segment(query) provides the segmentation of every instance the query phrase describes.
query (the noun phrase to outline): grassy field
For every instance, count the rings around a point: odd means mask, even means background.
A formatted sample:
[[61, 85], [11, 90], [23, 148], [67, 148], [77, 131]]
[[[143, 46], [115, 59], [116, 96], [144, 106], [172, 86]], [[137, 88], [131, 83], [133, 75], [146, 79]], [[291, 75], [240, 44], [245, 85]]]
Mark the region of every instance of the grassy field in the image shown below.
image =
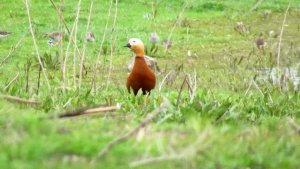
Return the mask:
[[[120, 0], [116, 3], [108, 0], [55, 1], [57, 12], [50, 1], [31, 0], [28, 7], [37, 48], [35, 47], [29, 25], [26, 1], [18, 1], [2, 0], [0, 7], [0, 31], [12, 32], [10, 36], [0, 39], [0, 168], [15, 169], [47, 168], [51, 169], [80, 168], [167, 168], [244, 169], [285, 168], [295, 169], [300, 168], [300, 117], [299, 73], [300, 65], [300, 3], [295, 1], [277, 0], [262, 1], [256, 5], [256, 0], [243, 1], [239, 0], [213, 1], [197, 0], [137, 0]], [[157, 60], [160, 71], [156, 72], [158, 84], [150, 96], [135, 96], [128, 94], [125, 85], [128, 74], [127, 67], [132, 55], [131, 51], [123, 47], [131, 37], [140, 38], [146, 45], [148, 54]], [[122, 105], [118, 111], [68, 118], [50, 118], [60, 113], [97, 105], [113, 106], [118, 104]], [[162, 103], [166, 106], [153, 120], [141, 127], [134, 135], [112, 147], [105, 156], [98, 156], [102, 149], [115, 139], [137, 128], [148, 115], [159, 109]], [[61, 44], [49, 47], [46, 33], [59, 31], [65, 35]], [[16, 96], [24, 99], [39, 101], [38, 105], [22, 104], [7, 100], [5, 96]], [[154, 31], [160, 36], [157, 52], [149, 52], [151, 45], [149, 38]], [[264, 51], [257, 49], [255, 43], [261, 33], [267, 43]], [[84, 41], [86, 32], [93, 32], [97, 38], [94, 43]], [[170, 37], [173, 45], [166, 51], [162, 43]], [[80, 59], [85, 56], [83, 74], [80, 73]], [[45, 74], [40, 70], [39, 55], [42, 59]], [[275, 74], [275, 81], [269, 74], [276, 68], [280, 68]], [[295, 79], [285, 70], [292, 70], [297, 73]], [[237, 26], [237, 22], [243, 22], [242, 26]], [[95, 75], [97, 83], [92, 83]], [[279, 34], [284, 27], [282, 36]], [[62, 71], [65, 64], [65, 72]]]

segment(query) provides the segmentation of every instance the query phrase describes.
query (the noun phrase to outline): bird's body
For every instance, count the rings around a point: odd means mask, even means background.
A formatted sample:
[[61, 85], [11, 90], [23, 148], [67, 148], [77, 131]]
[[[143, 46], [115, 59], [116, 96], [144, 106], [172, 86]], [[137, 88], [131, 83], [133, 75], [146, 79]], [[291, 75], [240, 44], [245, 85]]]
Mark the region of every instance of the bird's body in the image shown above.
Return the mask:
[[86, 35], [86, 37], [85, 37], [88, 42], [94, 42], [95, 41], [95, 37], [94, 33], [90, 32], [89, 31]]
[[136, 55], [134, 65], [132, 71], [129, 76], [127, 80], [127, 87], [128, 91], [133, 90], [134, 94], [137, 95], [138, 91], [141, 89], [144, 95], [151, 92], [150, 91], [155, 87], [156, 82], [156, 78], [153, 72], [148, 66], [143, 56], [141, 57]]
[[131, 72], [128, 77], [126, 85], [129, 92], [133, 91], [134, 95], [138, 95], [137, 94], [141, 89], [144, 95], [148, 93], [153, 89], [154, 89], [156, 82], [156, 78], [154, 73], [148, 66], [145, 60], [144, 56], [144, 46], [142, 42], [138, 39], [134, 39], [130, 39], [130, 40], [126, 47], [128, 47], [132, 49], [136, 55], [135, 58], [134, 64]]
[[[145, 55], [144, 58], [147, 65], [152, 71], [156, 72], [160, 72], [160, 68], [158, 66], [156, 59], [153, 58], [149, 56]], [[131, 72], [133, 68], [135, 61], [135, 56], [133, 56], [130, 63], [128, 64], [128, 68], [127, 66], [129, 72]]]
[[11, 33], [10, 32], [0, 31], [0, 38], [4, 38], [10, 35]]

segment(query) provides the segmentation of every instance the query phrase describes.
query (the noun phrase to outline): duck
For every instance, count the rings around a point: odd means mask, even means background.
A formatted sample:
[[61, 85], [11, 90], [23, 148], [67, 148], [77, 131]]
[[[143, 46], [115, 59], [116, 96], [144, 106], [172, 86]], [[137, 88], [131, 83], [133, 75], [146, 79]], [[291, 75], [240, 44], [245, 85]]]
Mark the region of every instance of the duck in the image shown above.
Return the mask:
[[60, 32], [50, 32], [46, 33], [43, 35], [53, 40], [58, 42], [62, 40], [64, 38], [64, 34]]
[[263, 34], [260, 34], [256, 41], [256, 45], [258, 49], [264, 49], [264, 48], [267, 44], [264, 39], [263, 36]]
[[11, 32], [0, 31], [0, 38], [4, 38], [12, 34], [11, 33]]
[[86, 38], [86, 41], [90, 42], [94, 42], [95, 41], [95, 37], [94, 33], [90, 32], [87, 32], [86, 35], [85, 40]]
[[148, 66], [146, 62], [145, 57], [144, 45], [142, 41], [140, 39], [136, 38], [131, 38], [128, 43], [124, 46], [130, 49], [134, 52], [135, 56], [134, 63], [132, 70], [128, 76], [126, 86], [129, 93], [133, 92], [135, 96], [138, 94], [139, 90], [142, 90], [143, 95], [150, 94], [151, 90], [155, 89], [156, 81], [156, 77], [154, 73]]

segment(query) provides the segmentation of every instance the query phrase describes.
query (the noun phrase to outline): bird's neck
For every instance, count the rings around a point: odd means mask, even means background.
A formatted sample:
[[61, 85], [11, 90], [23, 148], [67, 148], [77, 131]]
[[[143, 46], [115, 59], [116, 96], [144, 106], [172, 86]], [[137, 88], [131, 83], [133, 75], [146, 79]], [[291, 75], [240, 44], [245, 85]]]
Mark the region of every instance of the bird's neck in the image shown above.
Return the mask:
[[134, 51], [136, 56], [143, 57], [144, 57], [145, 53], [144, 54], [144, 49], [137, 49]]

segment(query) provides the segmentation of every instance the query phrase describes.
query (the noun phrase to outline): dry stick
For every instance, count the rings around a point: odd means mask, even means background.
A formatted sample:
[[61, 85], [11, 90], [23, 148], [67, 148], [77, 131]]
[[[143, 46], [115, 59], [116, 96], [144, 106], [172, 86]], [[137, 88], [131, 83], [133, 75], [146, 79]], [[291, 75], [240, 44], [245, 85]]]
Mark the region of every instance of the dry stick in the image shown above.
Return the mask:
[[30, 30], [32, 37], [32, 38], [34, 45], [38, 60], [43, 73], [45, 79], [49, 90], [51, 89], [48, 78], [46, 72], [45, 68], [43, 66], [40, 56], [38, 48], [35, 37], [32, 27], [32, 24], [30, 15], [29, 4], [28, 0], [24, 1], [26, 2], [26, 7], [28, 19]]
[[[188, 6], [187, 3], [186, 3], [182, 10], [177, 17], [177, 19], [173, 26], [167, 39], [167, 41], [170, 41], [174, 31], [178, 23], [178, 20], [179, 22], [182, 16], [185, 11], [185, 10], [187, 7]], [[168, 51], [168, 47], [166, 47], [165, 52], [166, 53]]]
[[83, 115], [92, 114], [103, 112], [110, 112], [120, 109], [120, 105], [118, 104], [115, 106], [103, 107], [87, 108], [82, 109], [71, 112], [70, 112], [63, 113], [57, 116], [60, 118], [62, 118], [71, 117]]
[[176, 106], [178, 110], [179, 104], [179, 102], [184, 85], [187, 83], [187, 76], [185, 76], [185, 77], [180, 88], [179, 93], [177, 99]]
[[16, 81], [19, 76], [19, 72], [18, 72], [15, 77], [11, 80], [7, 86], [5, 86], [4, 90], [5, 90], [9, 87], [10, 87], [11, 84], [15, 81]]
[[170, 154], [163, 155], [158, 157], [152, 157], [145, 159], [140, 160], [131, 162], [130, 165], [130, 167], [139, 167], [145, 165], [152, 164], [165, 161], [176, 160], [192, 159], [193, 158], [197, 155], [197, 150], [198, 152], [201, 147], [199, 149], [199, 145], [203, 145], [203, 143], [207, 137], [212, 126], [210, 126], [206, 129], [198, 136], [196, 141], [183, 149], [182, 151]]
[[277, 72], [278, 84], [280, 88], [280, 72], [279, 74], [280, 63], [281, 47], [282, 39], [284, 28], [284, 27], [286, 20], [287, 14], [289, 10], [291, 2], [291, 0], [289, 0], [289, 3], [285, 13], [281, 28], [280, 34], [279, 36], [279, 40], [277, 54]]
[[[69, 55], [69, 50], [71, 43], [71, 38], [69, 38], [69, 42], [68, 42], [66, 51], [63, 64], [63, 81], [64, 85], [63, 89], [65, 92], [66, 85], [67, 87], [66, 82], [67, 73], [66, 70], [67, 62]], [[81, 0], [78, 1], [76, 16], [72, 29], [70, 35], [70, 37], [73, 37], [75, 28], [78, 22], [78, 20], [80, 12], [80, 8]], [[77, 42], [75, 37], [75, 43]], [[74, 65], [75, 67], [75, 63], [74, 61]], [[76, 53], [75, 51], [74, 53]]]
[[20, 45], [22, 42], [27, 33], [28, 32], [24, 33], [24, 34], [14, 47], [11, 48], [8, 54], [0, 63], [0, 67], [4, 64], [9, 57], [13, 54]]
[[106, 23], [103, 34], [101, 42], [99, 49], [99, 51], [97, 55], [97, 58], [94, 70], [94, 73], [92, 81], [92, 90], [93, 88], [95, 92], [96, 90], [97, 76], [99, 63], [100, 61], [101, 52], [103, 47], [104, 42], [106, 38], [106, 34], [108, 26], [109, 19], [111, 14], [112, 4], [113, 4], [113, 0], [111, 0], [110, 6], [108, 12]]
[[22, 104], [35, 105], [39, 105], [40, 103], [40, 102], [32, 100], [28, 100], [14, 96], [4, 95], [0, 95], [0, 98], [2, 98], [6, 100], [16, 102]]
[[[87, 39], [84, 44], [83, 50], [82, 52], [82, 56], [80, 62], [80, 71], [79, 76], [78, 89], [80, 90], [81, 85], [82, 81], [83, 72], [83, 68], [85, 56], [85, 54], [87, 43]], [[90, 24], [92, 14], [93, 8], [93, 0], [91, 0], [91, 2], [89, 12], [88, 20], [86, 28], [86, 33], [88, 32]]]
[[132, 130], [121, 136], [112, 141], [105, 146], [91, 162], [92, 163], [96, 162], [96, 160], [106, 155], [109, 151], [112, 148], [116, 145], [129, 139], [135, 135], [143, 128], [150, 124], [153, 119], [163, 111], [169, 107], [169, 104], [167, 100], [165, 99], [164, 98], [164, 102], [157, 108], [146, 116], [138, 126]]

